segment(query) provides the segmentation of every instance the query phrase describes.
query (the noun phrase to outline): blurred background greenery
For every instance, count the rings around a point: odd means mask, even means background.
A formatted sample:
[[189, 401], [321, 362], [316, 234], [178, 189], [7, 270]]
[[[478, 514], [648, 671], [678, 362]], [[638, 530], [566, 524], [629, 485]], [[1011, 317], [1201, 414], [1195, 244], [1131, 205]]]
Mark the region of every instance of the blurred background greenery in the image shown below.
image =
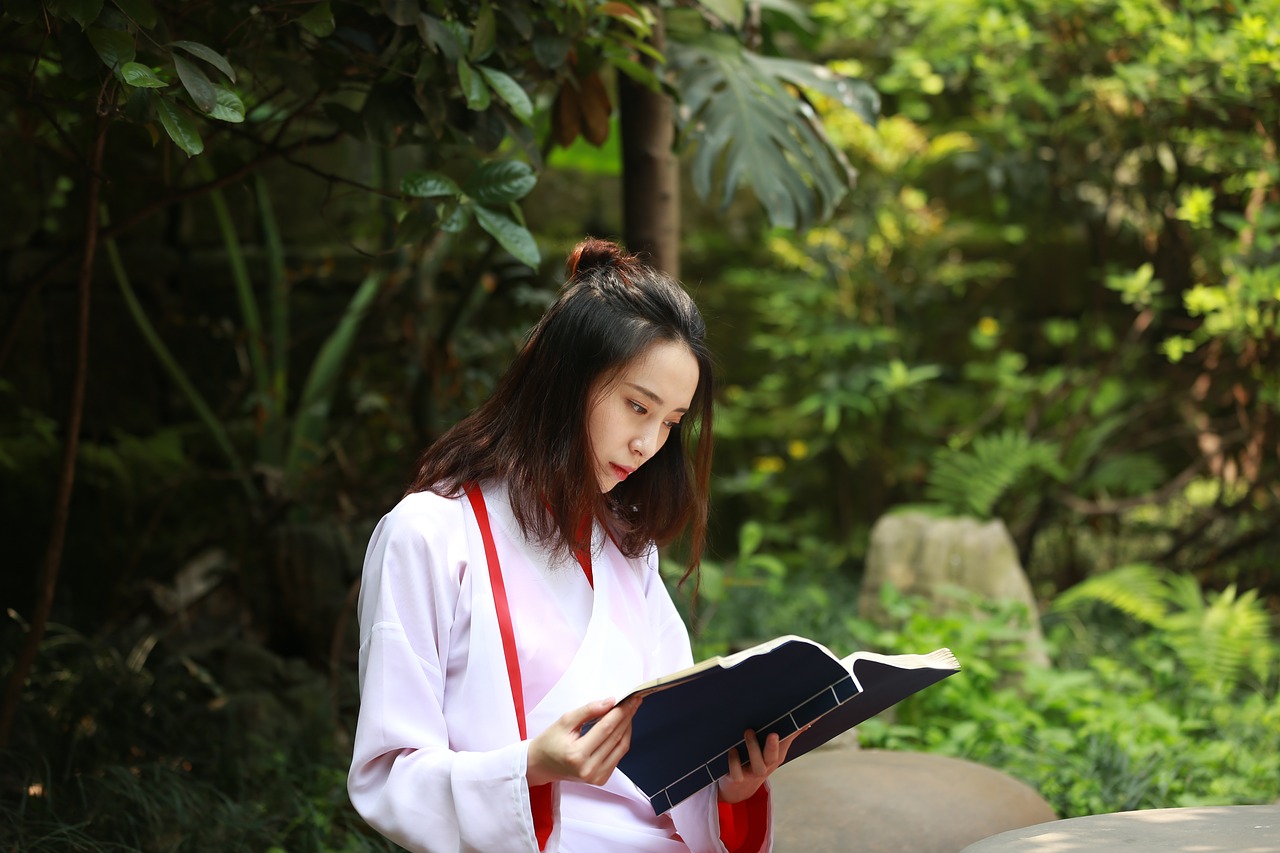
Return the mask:
[[[721, 373], [712, 538], [699, 589], [672, 586], [693, 627], [700, 657], [783, 633], [805, 633], [840, 651], [954, 649], [966, 671], [862, 729], [863, 744], [961, 755], [1007, 771], [1037, 787], [1063, 816], [1145, 807], [1275, 801], [1280, 795], [1280, 709], [1274, 635], [1280, 607], [1279, 375], [1276, 350], [1280, 296], [1280, 2], [1029, 0], [594, 2], [14, 0], [0, 14], [0, 151], [8, 172], [0, 214], [0, 517], [4, 518], [0, 845], [5, 850], [353, 850], [386, 848], [350, 811], [343, 786], [355, 707], [354, 593], [369, 529], [402, 492], [419, 449], [482, 398], [560, 282], [559, 258], [584, 234], [623, 237], [679, 274], [707, 314]], [[864, 621], [857, 608], [872, 526], [888, 513], [920, 508], [1004, 523], [1033, 586], [1051, 665], [1028, 664], [1017, 615], [1001, 602], [964, 601], [943, 612], [889, 589], [876, 592], [892, 623]], [[637, 159], [655, 128], [675, 139], [671, 182], [655, 188]]]

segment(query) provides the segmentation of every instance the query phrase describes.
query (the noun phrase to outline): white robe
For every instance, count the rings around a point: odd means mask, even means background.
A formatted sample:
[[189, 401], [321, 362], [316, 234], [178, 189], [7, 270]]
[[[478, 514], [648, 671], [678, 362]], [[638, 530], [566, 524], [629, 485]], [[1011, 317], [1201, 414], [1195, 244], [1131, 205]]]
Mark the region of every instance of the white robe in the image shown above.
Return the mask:
[[[361, 701], [348, 787], [353, 806], [374, 828], [411, 851], [538, 852], [526, 778], [528, 742], [520, 740], [480, 531], [468, 501], [423, 492], [407, 496], [378, 523], [367, 550], [359, 605]], [[528, 735], [535, 736], [566, 712], [594, 700], [622, 696], [635, 685], [692, 664], [688, 633], [657, 571], [656, 550], [639, 560], [627, 560], [596, 526], [592, 561], [594, 590], [573, 558], [550, 566], [547, 554], [523, 541], [501, 485], [483, 489], [510, 607], [524, 688]], [[628, 851], [723, 853], [714, 785], [657, 818], [645, 796], [617, 770], [603, 787], [564, 782], [553, 785], [554, 826], [545, 853]]]

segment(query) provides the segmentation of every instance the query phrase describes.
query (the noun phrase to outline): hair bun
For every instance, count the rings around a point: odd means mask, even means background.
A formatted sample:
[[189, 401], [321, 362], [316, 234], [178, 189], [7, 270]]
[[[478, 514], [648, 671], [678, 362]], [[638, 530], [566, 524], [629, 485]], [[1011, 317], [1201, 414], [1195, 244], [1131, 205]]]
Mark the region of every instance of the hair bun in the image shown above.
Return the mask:
[[627, 256], [619, 245], [611, 241], [595, 238], [587, 238], [581, 242], [571, 251], [566, 260], [566, 279], [572, 279], [576, 276], [584, 275], [596, 269], [620, 266]]

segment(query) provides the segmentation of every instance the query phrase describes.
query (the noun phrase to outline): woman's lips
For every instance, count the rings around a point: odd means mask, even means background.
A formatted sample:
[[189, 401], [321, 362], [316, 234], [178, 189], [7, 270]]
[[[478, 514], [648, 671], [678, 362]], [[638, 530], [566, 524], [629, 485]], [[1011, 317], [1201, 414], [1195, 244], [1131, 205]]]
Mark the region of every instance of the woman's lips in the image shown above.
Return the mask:
[[613, 463], [609, 463], [613, 472], [619, 481], [625, 480], [634, 470], [623, 467]]

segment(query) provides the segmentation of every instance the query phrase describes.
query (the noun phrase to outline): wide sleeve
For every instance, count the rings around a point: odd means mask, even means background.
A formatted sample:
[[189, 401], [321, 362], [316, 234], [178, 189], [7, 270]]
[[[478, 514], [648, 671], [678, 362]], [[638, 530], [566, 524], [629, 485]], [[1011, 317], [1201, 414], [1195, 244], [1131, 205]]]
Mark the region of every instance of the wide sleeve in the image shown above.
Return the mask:
[[[460, 599], [460, 582], [467, 565], [466, 518], [460, 502], [426, 495], [409, 497], [383, 519], [374, 532], [365, 559], [359, 609], [360, 635], [360, 706], [347, 788], [353, 806], [372, 827], [411, 851], [484, 851], [488, 853], [538, 853], [526, 774], [528, 745], [512, 732], [508, 744], [497, 738], [494, 748], [481, 751], [452, 751], [443, 702], [452, 623], [469, 605]], [[545, 849], [557, 849], [559, 830], [559, 786], [553, 786], [554, 829]]]
[[[678, 833], [694, 853], [767, 853], [772, 850], [773, 820], [769, 781], [745, 803], [723, 807], [718, 801], [717, 786], [710, 785], [674, 807], [670, 813]], [[653, 634], [655, 653], [653, 678], [693, 665], [692, 652], [687, 628], [674, 604], [658, 570], [658, 556], [655, 548], [647, 554], [646, 596]]]

